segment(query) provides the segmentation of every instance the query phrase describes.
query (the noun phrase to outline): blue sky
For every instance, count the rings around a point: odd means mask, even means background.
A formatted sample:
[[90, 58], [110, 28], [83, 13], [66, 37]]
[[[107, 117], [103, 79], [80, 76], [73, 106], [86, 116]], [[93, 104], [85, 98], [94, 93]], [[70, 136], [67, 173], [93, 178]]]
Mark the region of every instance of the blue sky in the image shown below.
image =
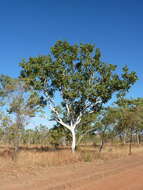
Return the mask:
[[130, 91], [129, 96], [134, 97], [142, 97], [143, 71], [143, 0], [73, 0], [0, 0], [0, 74], [7, 74], [14, 77], [18, 76], [20, 69], [18, 64], [23, 58], [27, 58], [30, 56], [34, 56], [49, 53], [49, 48], [58, 40], [67, 40], [72, 43], [85, 42], [93, 43], [94, 44], [101, 49], [103, 56], [103, 60], [108, 63], [119, 65], [119, 68], [126, 64], [129, 66], [130, 70], [136, 71], [139, 77], [139, 80]]

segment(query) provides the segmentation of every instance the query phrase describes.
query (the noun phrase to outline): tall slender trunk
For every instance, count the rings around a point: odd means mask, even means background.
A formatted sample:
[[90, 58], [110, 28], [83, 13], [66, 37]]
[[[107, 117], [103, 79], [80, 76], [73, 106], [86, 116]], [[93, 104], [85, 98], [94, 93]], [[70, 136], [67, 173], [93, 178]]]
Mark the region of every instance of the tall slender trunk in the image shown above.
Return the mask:
[[137, 141], [138, 146], [140, 143], [140, 136], [138, 133], [136, 135]]
[[132, 128], [130, 132], [130, 137], [129, 150], [129, 155], [133, 154], [132, 153]]
[[17, 156], [19, 151], [20, 137], [20, 131], [22, 128], [22, 126], [21, 119], [19, 111], [16, 115], [17, 119], [16, 117], [15, 130], [14, 145], [14, 155], [13, 160], [16, 161], [17, 160]]
[[123, 141], [124, 146], [126, 143], [126, 134], [124, 134]]
[[17, 160], [17, 156], [19, 149], [19, 139], [18, 130], [15, 135], [14, 144], [14, 151], [13, 160], [16, 161]]
[[120, 140], [121, 145], [123, 143], [123, 139], [121, 133], [119, 136]]
[[72, 144], [71, 149], [72, 147], [72, 152], [75, 152], [76, 144], [76, 138], [75, 129], [73, 129], [71, 130], [72, 136]]
[[99, 152], [101, 152], [103, 148], [104, 144], [104, 136], [101, 136], [101, 143], [99, 148]]
[[101, 144], [99, 150], [99, 152], [101, 152], [103, 148], [104, 144], [105, 134], [107, 127], [108, 126], [105, 126], [103, 131], [102, 132], [100, 138], [101, 136]]

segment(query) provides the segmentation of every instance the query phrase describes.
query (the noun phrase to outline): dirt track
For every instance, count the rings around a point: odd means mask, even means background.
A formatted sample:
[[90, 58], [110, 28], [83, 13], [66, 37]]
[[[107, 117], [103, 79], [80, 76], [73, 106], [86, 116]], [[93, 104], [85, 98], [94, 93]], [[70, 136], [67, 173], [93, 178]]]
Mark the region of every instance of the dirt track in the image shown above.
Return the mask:
[[143, 190], [143, 157], [141, 154], [139, 155], [128, 156], [127, 158], [120, 160], [106, 161], [108, 162], [97, 164], [96, 162], [88, 163], [76, 164], [68, 166], [62, 167], [56, 167], [50, 168], [42, 173], [40, 172], [37, 176], [19, 177], [13, 181], [9, 179], [0, 181], [0, 190]]

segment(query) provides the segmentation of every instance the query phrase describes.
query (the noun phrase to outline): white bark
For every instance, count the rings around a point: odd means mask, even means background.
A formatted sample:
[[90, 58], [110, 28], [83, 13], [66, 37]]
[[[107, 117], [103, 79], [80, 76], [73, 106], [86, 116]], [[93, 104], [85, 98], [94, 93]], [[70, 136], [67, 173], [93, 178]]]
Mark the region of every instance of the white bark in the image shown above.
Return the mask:
[[[72, 152], [75, 152], [76, 142], [76, 135], [75, 130], [79, 123], [80, 123], [82, 115], [82, 113], [80, 112], [78, 117], [73, 121], [71, 120], [70, 124], [66, 124], [61, 118], [60, 115], [56, 109], [55, 106], [53, 106], [52, 100], [50, 106], [50, 107], [53, 112], [55, 113], [56, 117], [56, 121], [62, 125], [63, 126], [70, 130], [70, 131], [72, 134], [72, 142], [71, 149], [72, 147]], [[67, 112], [68, 115], [70, 115], [70, 110], [68, 104], [66, 104]]]
[[75, 152], [76, 142], [76, 137], [75, 130], [73, 129], [71, 130], [72, 134], [72, 152]]
[[68, 117], [70, 115], [70, 111], [69, 106], [70, 105], [66, 104], [67, 113]]
[[139, 134], [136, 134], [137, 142], [138, 146], [140, 143], [140, 139]]
[[82, 115], [81, 111], [80, 113], [76, 120], [74, 124], [74, 128], [75, 127], [80, 123]]

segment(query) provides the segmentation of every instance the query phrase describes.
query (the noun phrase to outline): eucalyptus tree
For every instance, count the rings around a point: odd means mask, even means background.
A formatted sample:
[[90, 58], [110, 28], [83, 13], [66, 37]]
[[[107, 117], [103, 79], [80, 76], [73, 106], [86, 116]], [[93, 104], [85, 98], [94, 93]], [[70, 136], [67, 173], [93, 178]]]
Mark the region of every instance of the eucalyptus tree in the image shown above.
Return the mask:
[[25, 83], [19, 79], [14, 79], [10, 77], [4, 76], [3, 75], [1, 79], [3, 86], [3, 94], [5, 97], [5, 101], [6, 103], [5, 108], [5, 112], [11, 116], [11, 119], [12, 123], [9, 127], [9, 132], [11, 133], [11, 137], [13, 141], [14, 146], [14, 150], [15, 154], [14, 158], [16, 158], [16, 154], [18, 151], [20, 140], [21, 136], [25, 126], [28, 124], [30, 118], [35, 116], [35, 115], [39, 110], [40, 112], [40, 99], [36, 92], [31, 91]]
[[118, 112], [118, 118], [119, 124], [118, 122], [118, 127], [120, 127], [120, 130], [126, 130], [126, 134], [127, 132], [129, 136], [129, 142], [130, 140], [129, 147], [129, 155], [132, 154], [132, 146], [133, 134], [134, 134], [138, 131], [142, 130], [143, 120], [143, 99], [141, 98], [134, 99], [130, 99], [120, 98], [116, 103], [118, 106], [119, 107]]
[[95, 125], [97, 129], [96, 130], [99, 136], [100, 136], [101, 142], [99, 149], [99, 152], [101, 152], [103, 148], [105, 140], [106, 137], [109, 132], [111, 135], [111, 131], [113, 131], [116, 126], [116, 120], [114, 114], [114, 109], [111, 107], [107, 107], [103, 109], [98, 118], [97, 122], [95, 122]]
[[[4, 75], [0, 75], [0, 120], [1, 122], [3, 117], [4, 111], [4, 106], [6, 105], [6, 101], [5, 101], [8, 94], [8, 91], [6, 90], [6, 86], [10, 86], [12, 81], [10, 77]], [[10, 89], [9, 90], [10, 92]]]
[[136, 72], [128, 72], [128, 68], [124, 66], [121, 76], [115, 73], [116, 67], [115, 65], [109, 64], [104, 63], [101, 59], [101, 55], [100, 50], [93, 45], [89, 44], [78, 44], [72, 45], [65, 41], [57, 41], [53, 47], [51, 48], [51, 52], [47, 55], [43, 56], [31, 57], [27, 60], [23, 60], [20, 64], [22, 68], [21, 72], [21, 76], [34, 90], [38, 91], [41, 96], [41, 99], [46, 102], [54, 114], [54, 118], [56, 122], [67, 128], [71, 132], [72, 136], [72, 151], [75, 152], [76, 140], [76, 131], [80, 123], [82, 118], [87, 114], [100, 111], [102, 105], [108, 102], [112, 97], [113, 93], [127, 91], [131, 86], [137, 79]]
[[41, 146], [46, 145], [48, 144], [49, 138], [49, 130], [47, 126], [41, 124], [38, 126], [36, 126], [33, 132], [34, 134], [33, 139], [35, 143], [36, 144], [40, 144]]
[[49, 142], [48, 140], [49, 144], [50, 144], [54, 146], [55, 146], [55, 148], [59, 146], [60, 145], [67, 145], [69, 141], [70, 143], [71, 139], [71, 135], [69, 133], [68, 129], [64, 128], [63, 126], [59, 126], [59, 124], [55, 125], [54, 127], [49, 130], [49, 140], [48, 138]]
[[[8, 76], [4, 75], [0, 75], [0, 127], [3, 132], [3, 135], [1, 141], [2, 139], [2, 143], [6, 143], [9, 142], [10, 138], [9, 132], [9, 128], [12, 124], [12, 121], [9, 116], [6, 111], [7, 107], [8, 90], [7, 89], [9, 89], [9, 91], [11, 91], [10, 87], [12, 83], [12, 78], [11, 78]], [[8, 88], [6, 88], [7, 85]]]
[[0, 139], [2, 144], [5, 144], [10, 143], [11, 140], [10, 129], [12, 125], [12, 121], [9, 115], [4, 112], [1, 112], [0, 117], [0, 129], [2, 133], [1, 134], [1, 139]]
[[98, 118], [101, 113], [100, 112], [96, 113], [92, 112], [94, 113], [89, 113], [89, 114], [87, 113], [83, 118], [82, 116], [81, 121], [76, 131], [77, 141], [76, 145], [77, 149], [80, 144], [81, 142], [82, 141], [85, 139], [86, 141], [87, 136], [92, 137], [95, 132], [97, 131], [98, 127], [97, 122], [98, 124]]

